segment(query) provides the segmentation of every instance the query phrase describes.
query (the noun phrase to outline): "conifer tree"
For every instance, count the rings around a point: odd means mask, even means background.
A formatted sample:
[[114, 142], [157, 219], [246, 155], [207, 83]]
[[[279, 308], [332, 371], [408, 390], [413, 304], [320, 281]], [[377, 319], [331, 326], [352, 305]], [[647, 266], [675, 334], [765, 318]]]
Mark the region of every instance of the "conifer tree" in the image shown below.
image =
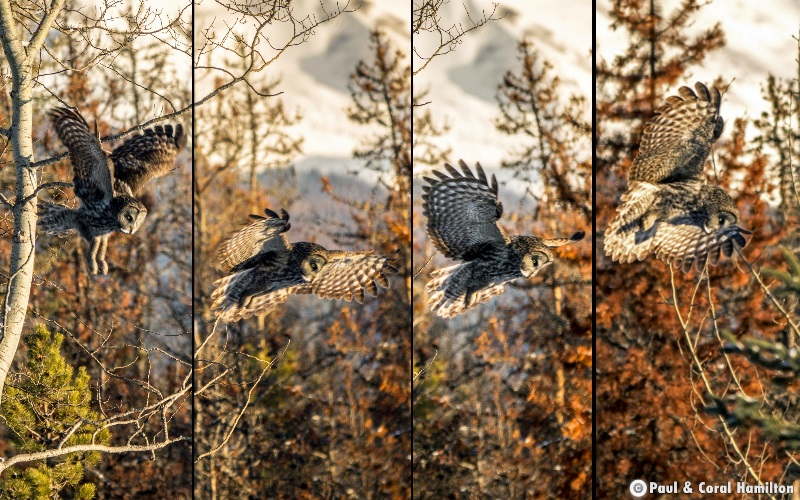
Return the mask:
[[[532, 280], [508, 283], [505, 295], [458, 318], [442, 320], [431, 315], [424, 302], [425, 267], [415, 285], [419, 299], [415, 301], [414, 386], [414, 467], [415, 489], [423, 498], [458, 494], [493, 497], [574, 497], [588, 490], [591, 474], [591, 369], [591, 245], [578, 245], [560, 253], [556, 266]], [[513, 174], [514, 181], [504, 182], [508, 176], [498, 172], [505, 212], [500, 222], [511, 233], [534, 234], [591, 229], [591, 142], [586, 99], [565, 95], [549, 63], [540, 61], [530, 40], [518, 43], [520, 65], [503, 74], [497, 92], [500, 116], [495, 123], [501, 132], [514, 136], [518, 145], [501, 164]], [[520, 194], [522, 210], [506, 202]], [[418, 234], [424, 235], [425, 218], [417, 217]], [[518, 193], [514, 186], [529, 188]]]
[[[110, 429], [96, 427], [90, 422], [98, 420], [98, 415], [91, 407], [93, 393], [86, 369], [80, 366], [76, 371], [60, 353], [64, 335], [51, 333], [43, 326], [39, 325], [23, 339], [28, 349], [24, 372], [16, 373], [14, 382], [8, 385], [2, 407], [5, 422], [11, 431], [10, 435], [17, 452], [29, 453], [82, 444], [109, 444], [111, 437]], [[83, 482], [85, 468], [98, 465], [101, 456], [99, 452], [85, 452], [65, 455], [55, 460], [40, 461], [29, 467], [16, 468], [5, 472], [0, 493], [15, 498], [40, 498], [69, 496], [78, 499], [90, 499], [95, 497], [95, 484]]]
[[584, 117], [587, 105], [585, 98], [573, 95], [566, 104], [560, 103], [560, 79], [552, 74], [553, 65], [547, 60], [542, 61], [533, 43], [528, 40], [521, 40], [517, 48], [521, 67], [519, 73], [509, 69], [498, 88], [497, 99], [501, 115], [495, 122], [497, 129], [505, 134], [519, 137], [520, 147], [511, 152], [512, 158], [503, 160], [502, 166], [512, 171], [515, 178], [530, 184], [535, 179], [543, 184], [543, 192], [536, 198], [539, 203], [566, 206], [579, 212], [585, 222], [591, 222], [591, 189], [592, 175], [589, 150], [591, 126]]
[[[692, 36], [687, 33], [694, 17], [706, 3], [696, 0], [687, 0], [671, 12], [665, 13], [658, 0], [613, 0], [611, 30], [625, 32], [628, 38], [628, 45], [610, 60], [598, 56], [596, 72], [598, 128], [595, 132], [598, 139], [595, 168], [601, 175], [612, 175], [604, 170], [615, 167], [615, 173], [624, 175], [622, 158], [631, 158], [636, 151], [644, 121], [649, 118], [666, 92], [686, 83], [682, 80], [688, 69], [702, 64], [708, 55], [725, 44], [724, 32], [718, 23]], [[621, 122], [626, 125], [622, 131], [614, 129], [608, 125]], [[601, 40], [598, 50], [603, 49]]]
[[[769, 103], [769, 112], [765, 112], [753, 122], [761, 133], [754, 139], [759, 150], [772, 152], [776, 159], [769, 167], [770, 176], [778, 179], [778, 192], [781, 214], [785, 223], [790, 223], [800, 217], [800, 157], [800, 76], [795, 79], [782, 79], [770, 74], [762, 89], [762, 95], [765, 101]], [[798, 39], [798, 61], [800, 61], [800, 39]]]
[[381, 181], [390, 189], [391, 194], [388, 201], [388, 207], [403, 212], [406, 224], [410, 220], [411, 140], [411, 68], [403, 62], [407, 56], [398, 49], [393, 49], [386, 34], [378, 29], [370, 33], [370, 48], [374, 55], [373, 61], [360, 61], [350, 79], [349, 87], [353, 104], [348, 110], [348, 118], [357, 123], [379, 126], [383, 132], [366, 140], [364, 146], [355, 152], [354, 157], [365, 160], [365, 167], [380, 172], [384, 171], [384, 163], [391, 165], [393, 175], [390, 179]]

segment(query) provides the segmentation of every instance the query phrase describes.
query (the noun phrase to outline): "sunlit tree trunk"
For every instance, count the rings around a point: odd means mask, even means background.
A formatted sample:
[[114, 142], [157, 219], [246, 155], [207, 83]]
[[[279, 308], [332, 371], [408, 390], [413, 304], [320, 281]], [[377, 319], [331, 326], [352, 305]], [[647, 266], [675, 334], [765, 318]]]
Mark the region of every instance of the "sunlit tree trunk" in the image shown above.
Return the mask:
[[11, 101], [12, 105], [11, 127], [5, 132], [11, 141], [16, 173], [15, 199], [13, 206], [14, 227], [7, 293], [0, 311], [0, 393], [1, 402], [6, 378], [19, 343], [26, 314], [34, 269], [35, 232], [37, 221], [37, 200], [35, 196], [37, 185], [36, 170], [29, 167], [33, 162], [32, 124], [33, 108], [33, 56], [38, 53], [53, 22], [63, 6], [64, 0], [53, 0], [48, 11], [36, 30], [26, 49], [19, 37], [19, 30], [13, 16], [10, 0], [0, 0], [0, 41], [12, 73]]

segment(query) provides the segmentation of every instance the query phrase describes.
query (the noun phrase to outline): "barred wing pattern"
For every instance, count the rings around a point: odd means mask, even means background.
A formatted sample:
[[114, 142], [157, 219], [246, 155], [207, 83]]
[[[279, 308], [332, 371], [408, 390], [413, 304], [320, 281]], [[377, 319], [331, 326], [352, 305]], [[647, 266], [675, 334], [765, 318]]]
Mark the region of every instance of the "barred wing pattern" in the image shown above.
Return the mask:
[[265, 217], [251, 215], [256, 221], [237, 232], [221, 244], [217, 252], [221, 269], [232, 274], [215, 281], [216, 288], [212, 295], [212, 308], [221, 321], [231, 322], [268, 312], [273, 306], [285, 301], [291, 294], [313, 294], [322, 299], [341, 299], [363, 303], [366, 295], [377, 296], [378, 287], [388, 288], [389, 281], [386, 275], [397, 271], [388, 258], [368, 252], [329, 251], [316, 244], [304, 242], [290, 244], [284, 234], [290, 228], [288, 212], [281, 210], [281, 216], [267, 208]]
[[[640, 261], [651, 255], [686, 272], [692, 269], [703, 269], [706, 264], [717, 265], [721, 255], [729, 257], [747, 244], [746, 235], [752, 234], [737, 225], [739, 214], [731, 197], [720, 188], [707, 183], [703, 170], [714, 143], [722, 133], [724, 122], [720, 115], [721, 95], [717, 88], [709, 89], [699, 81], [693, 90], [687, 87], [680, 87], [678, 96], [669, 96], [666, 103], [648, 123], [645, 129], [639, 154], [635, 159], [630, 173], [628, 190], [622, 196], [616, 215], [605, 232], [604, 251], [614, 261], [625, 263]], [[731, 220], [725, 224], [709, 225], [722, 210]], [[646, 225], [641, 223], [646, 213], [649, 219]], [[655, 225], [648, 227], [655, 220]]]
[[136, 135], [128, 139], [111, 153], [110, 157], [114, 165], [114, 172], [117, 189], [121, 191], [120, 183], [124, 183], [134, 195], [139, 193], [146, 184], [151, 180], [162, 176], [174, 168], [174, 161], [179, 152], [186, 146], [187, 140], [182, 125], [178, 124], [174, 129], [172, 125], [158, 126], [146, 129], [142, 134]]
[[435, 247], [446, 256], [462, 263], [432, 272], [426, 287], [429, 308], [438, 315], [447, 318], [460, 314], [503, 293], [505, 283], [523, 277], [530, 278], [554, 261], [551, 248], [583, 239], [584, 232], [575, 233], [571, 238], [545, 239], [533, 236], [506, 236], [497, 223], [503, 212], [502, 204], [498, 198], [498, 183], [494, 175], [489, 179], [479, 163], [474, 174], [462, 159], [459, 170], [445, 163], [446, 172], [433, 171], [434, 177], [425, 177], [423, 200], [424, 215], [427, 219], [427, 232]]
[[426, 285], [426, 290], [428, 294], [428, 304], [432, 312], [443, 318], [449, 318], [459, 315], [476, 306], [486, 302], [504, 292], [504, 284], [515, 279], [523, 275], [512, 276], [498, 284], [490, 285], [473, 293], [467, 302], [466, 293], [461, 293], [457, 284], [451, 282], [460, 279], [458, 273], [464, 265], [459, 264], [430, 272], [431, 279]]
[[715, 87], [710, 92], [706, 86], [698, 82], [695, 86], [697, 93], [685, 86], [679, 89], [679, 96], [671, 96], [667, 98], [667, 104], [660, 108], [645, 127], [639, 151], [631, 169], [630, 180], [659, 183], [702, 179], [704, 164], [710, 153], [713, 145], [722, 133], [724, 122], [719, 114], [721, 101], [721, 95]]
[[265, 209], [266, 218], [258, 215], [249, 215], [255, 221], [234, 233], [219, 246], [216, 253], [216, 257], [219, 263], [218, 267], [224, 272], [229, 272], [241, 264], [245, 268], [247, 260], [267, 251], [286, 252], [290, 251], [291, 246], [284, 233], [290, 229], [289, 214], [283, 209], [280, 215], [269, 209]]
[[[387, 258], [368, 253], [350, 252], [331, 252], [331, 259], [316, 276], [313, 281], [288, 286], [264, 293], [254, 295], [249, 301], [242, 303], [236, 300], [242, 288], [248, 287], [259, 269], [247, 269], [221, 279], [215, 282], [216, 290], [212, 293], [213, 308], [221, 321], [233, 322], [267, 312], [275, 305], [286, 301], [290, 294], [313, 294], [322, 299], [343, 299], [348, 302], [354, 300], [358, 303], [363, 303], [367, 294], [376, 298], [379, 286], [388, 289], [389, 281], [386, 275], [397, 271], [389, 262]], [[278, 265], [269, 270], [276, 275], [281, 272]]]
[[497, 223], [502, 214], [503, 208], [498, 199], [498, 189], [496, 177], [492, 175], [490, 184], [481, 166], [477, 164], [477, 177], [464, 162], [460, 161], [461, 172], [446, 163], [445, 167], [450, 175], [436, 171], [432, 173], [439, 179], [423, 178], [429, 183], [423, 187], [423, 204], [424, 214], [427, 219], [427, 232], [437, 249], [448, 258], [459, 260], [468, 259], [487, 246], [502, 246], [508, 241]]
[[737, 226], [732, 226], [710, 234], [705, 232], [700, 226], [688, 224], [668, 223], [659, 228], [654, 238], [652, 249], [657, 258], [669, 264], [673, 264], [684, 272], [690, 271], [693, 267], [699, 271], [703, 269], [707, 262], [713, 266], [718, 264], [721, 254], [729, 258], [733, 256], [736, 250], [745, 247], [747, 242], [744, 236], [752, 233]]
[[606, 235], [604, 243], [605, 253], [614, 261], [622, 263], [631, 263], [644, 260], [648, 255], [652, 255], [668, 264], [673, 264], [684, 272], [689, 272], [693, 267], [701, 271], [707, 262], [713, 266], [717, 265], [721, 255], [731, 258], [737, 249], [745, 248], [747, 241], [745, 236], [752, 233], [737, 226], [732, 226], [713, 233], [707, 233], [688, 216], [668, 221], [661, 221], [648, 231], [628, 230]]
[[56, 133], [61, 141], [68, 149], [73, 171], [73, 183], [75, 195], [84, 203], [110, 203], [114, 193], [113, 188], [113, 172], [107, 154], [103, 149], [97, 136], [92, 131], [83, 117], [75, 110], [63, 107], [50, 110], [49, 114], [54, 126]]
[[329, 253], [329, 261], [310, 284], [294, 293], [315, 293], [319, 298], [334, 299], [343, 299], [349, 302], [354, 299], [358, 303], [363, 303], [365, 298], [365, 292], [376, 298], [378, 291], [377, 286], [388, 288], [389, 284], [388, 279], [385, 274], [398, 271], [389, 262], [388, 258], [375, 255], [371, 252], [350, 252], [334, 251]]

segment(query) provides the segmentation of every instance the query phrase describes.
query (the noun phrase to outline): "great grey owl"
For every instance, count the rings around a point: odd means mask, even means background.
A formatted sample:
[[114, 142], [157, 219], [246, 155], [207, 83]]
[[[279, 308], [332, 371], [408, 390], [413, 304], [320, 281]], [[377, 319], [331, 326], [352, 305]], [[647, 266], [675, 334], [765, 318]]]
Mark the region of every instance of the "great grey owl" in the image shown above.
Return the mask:
[[584, 232], [578, 232], [569, 238], [544, 239], [532, 236], [507, 236], [497, 223], [503, 212], [502, 204], [498, 199], [498, 185], [494, 174], [489, 182], [480, 164], [476, 166], [477, 177], [464, 162], [460, 161], [461, 172], [449, 164], [444, 164], [448, 174], [434, 170], [433, 174], [438, 178], [423, 177], [427, 184], [423, 186], [423, 212], [427, 219], [427, 233], [438, 250], [447, 257], [464, 262], [431, 272], [431, 280], [427, 283], [428, 303], [432, 311], [444, 318], [453, 317], [502, 293], [505, 283], [521, 277], [529, 278], [554, 261], [551, 249], [584, 238]]
[[75, 210], [59, 204], [45, 203], [40, 204], [40, 225], [48, 234], [63, 234], [76, 232], [89, 243], [87, 262], [91, 274], [107, 274], [108, 267], [105, 257], [109, 235], [113, 232], [132, 234], [140, 228], [147, 214], [147, 208], [135, 197], [149, 180], [160, 177], [173, 168], [176, 156], [186, 144], [187, 138], [180, 123], [174, 128], [170, 125], [156, 126], [130, 138], [109, 154], [103, 149], [97, 136], [78, 112], [70, 108], [62, 107], [49, 111], [57, 136], [68, 149], [73, 171], [73, 187], [75, 195], [80, 199], [80, 206]]
[[306, 242], [290, 243], [284, 234], [290, 229], [289, 214], [283, 209], [280, 215], [266, 208], [265, 216], [249, 215], [255, 221], [236, 232], [219, 246], [217, 253], [220, 270], [231, 274], [216, 281], [216, 288], [212, 295], [212, 308], [221, 321], [232, 322], [265, 312], [273, 305], [285, 301], [290, 294], [316, 294], [319, 298], [353, 300], [363, 304], [366, 292], [373, 296], [377, 295], [377, 285], [388, 289], [389, 282], [385, 275], [397, 271], [388, 258], [367, 252], [330, 251], [317, 244]]
[[646, 125], [639, 153], [631, 167], [628, 190], [621, 197], [622, 203], [605, 233], [605, 253], [615, 261], [629, 263], [652, 255], [687, 272], [693, 267], [701, 269], [708, 263], [716, 266], [721, 254], [730, 257], [737, 248], [743, 248], [747, 243], [744, 235], [752, 234], [738, 226], [740, 214], [733, 200], [724, 190], [707, 182], [704, 175], [704, 166], [714, 143], [721, 135], [724, 123], [719, 113], [722, 98], [717, 88], [710, 90], [698, 81], [694, 90], [681, 86], [678, 96], [669, 96], [665, 104]]

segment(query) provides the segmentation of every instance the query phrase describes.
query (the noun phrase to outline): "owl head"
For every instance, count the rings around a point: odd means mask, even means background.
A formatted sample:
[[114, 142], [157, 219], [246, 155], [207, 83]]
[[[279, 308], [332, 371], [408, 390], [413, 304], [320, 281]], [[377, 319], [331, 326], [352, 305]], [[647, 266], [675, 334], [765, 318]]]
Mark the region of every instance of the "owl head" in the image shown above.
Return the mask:
[[517, 255], [522, 255], [520, 266], [520, 271], [523, 276], [528, 278], [534, 275], [542, 269], [553, 263], [554, 259], [553, 252], [549, 249], [582, 240], [585, 235], [583, 231], [574, 233], [570, 238], [559, 238], [545, 239], [537, 237], [527, 236], [516, 236], [511, 238], [511, 247]]
[[115, 212], [119, 231], [126, 234], [133, 234], [141, 227], [147, 215], [147, 209], [140, 201], [128, 195], [124, 195], [115, 198], [114, 203], [118, 207]]
[[308, 282], [312, 281], [328, 262], [328, 253], [322, 246], [312, 243], [304, 242], [300, 242], [293, 245], [292, 252], [295, 258], [299, 261], [301, 274], [304, 280]]
[[529, 278], [545, 267], [553, 262], [553, 255], [542, 238], [530, 236], [516, 236], [511, 238], [511, 247], [517, 255], [521, 255], [520, 268], [520, 272], [524, 277]]
[[523, 276], [527, 278], [531, 277], [539, 271], [553, 262], [552, 252], [545, 248], [531, 251], [525, 254], [520, 265], [520, 270]]
[[723, 190], [717, 186], [713, 185], [708, 185], [704, 193], [703, 214], [704, 220], [703, 229], [708, 235], [731, 226], [738, 223], [739, 219], [739, 213], [737, 208], [731, 197]]

